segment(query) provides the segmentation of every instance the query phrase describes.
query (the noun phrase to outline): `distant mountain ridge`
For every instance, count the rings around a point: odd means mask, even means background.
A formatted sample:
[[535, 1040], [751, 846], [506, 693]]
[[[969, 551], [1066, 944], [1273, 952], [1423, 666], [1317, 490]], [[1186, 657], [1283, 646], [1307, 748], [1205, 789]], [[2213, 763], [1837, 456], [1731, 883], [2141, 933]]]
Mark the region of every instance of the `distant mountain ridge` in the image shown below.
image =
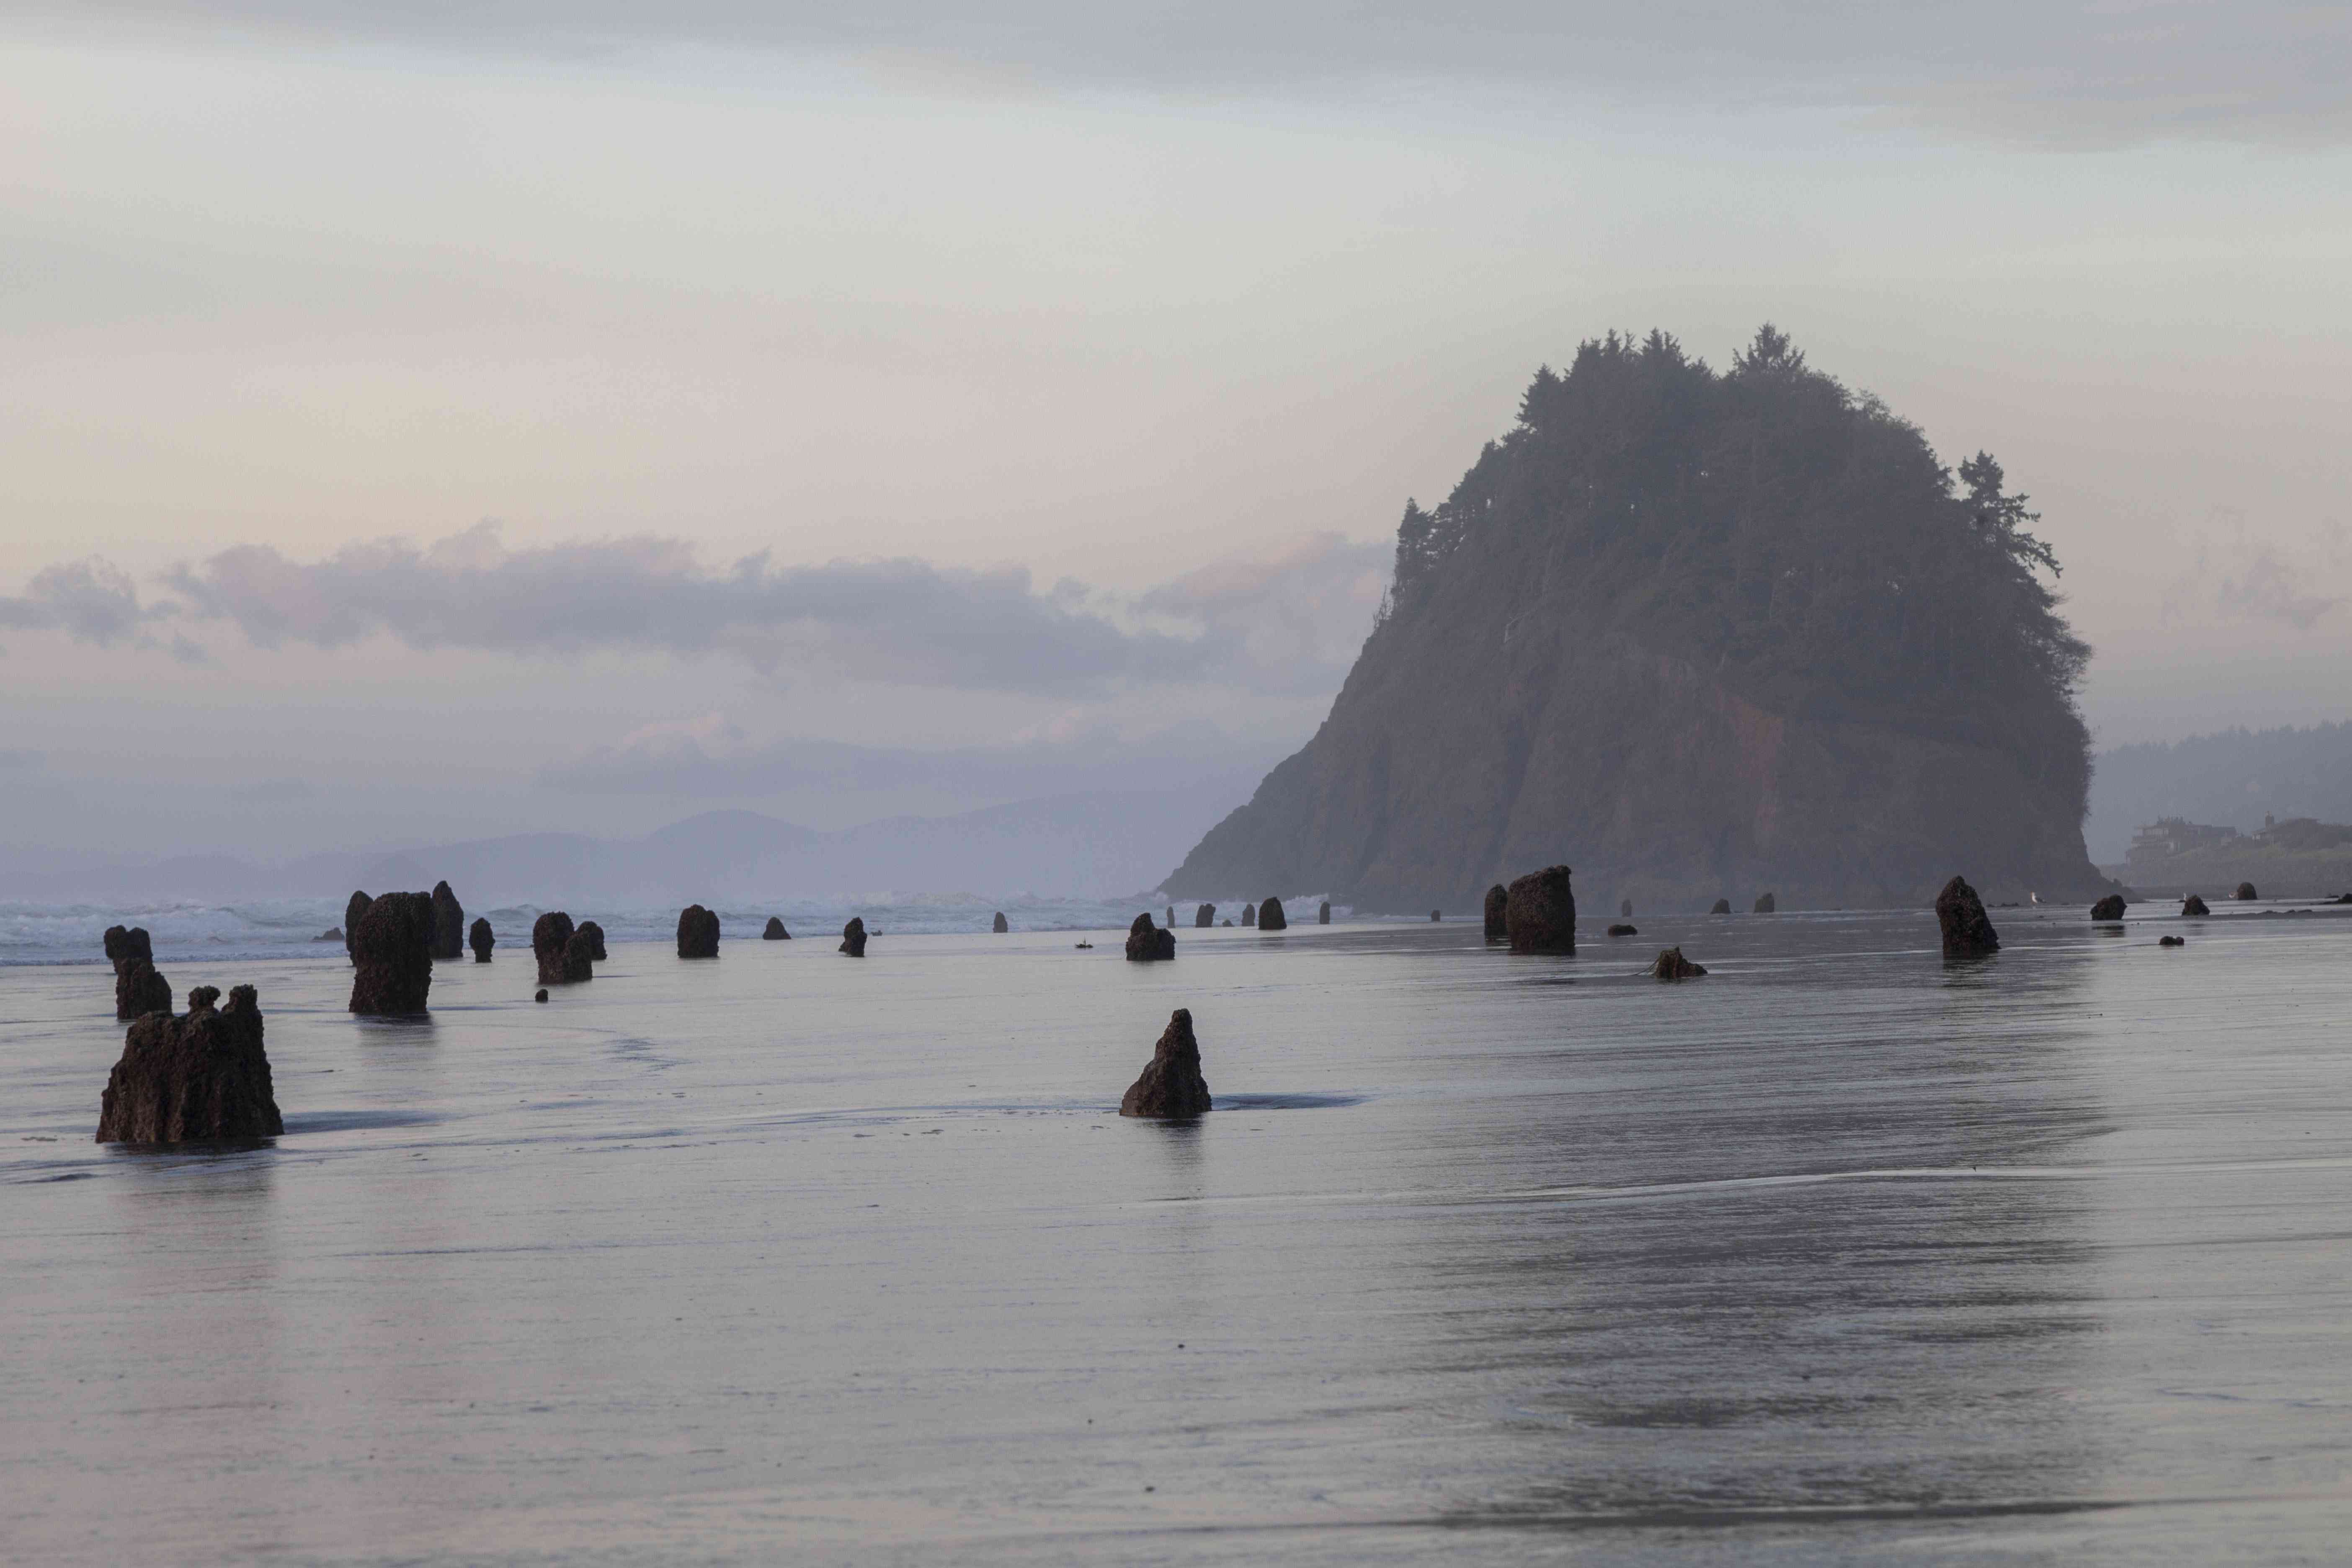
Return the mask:
[[520, 834], [401, 850], [312, 855], [274, 868], [221, 856], [142, 858], [86, 852], [0, 847], [0, 898], [75, 898], [138, 893], [216, 899], [427, 888], [446, 878], [470, 908], [524, 901], [542, 905], [589, 896], [697, 899], [739, 895], [880, 891], [1108, 897], [1150, 888], [1165, 867], [1247, 791], [1250, 775], [1236, 773], [1181, 790], [1095, 792], [1011, 803], [945, 817], [897, 816], [826, 833], [744, 810], [712, 811], [686, 818], [635, 839], [604, 839], [572, 832]]
[[1240, 888], [1323, 888], [1365, 910], [1474, 908], [1487, 884], [1563, 861], [1596, 907], [1696, 908], [1775, 890], [1782, 908], [1922, 905], [1957, 871], [1994, 899], [2093, 896], [2108, 889], [2084, 850], [2088, 738], [2072, 697], [2089, 650], [2068, 631], [2038, 573], [2057, 564], [1990, 456], [1960, 465], [1961, 490], [1915, 427], [1817, 372], [1769, 326], [1724, 375], [1687, 358], [1666, 335], [1586, 342], [1566, 375], [1538, 373], [1510, 433], [1489, 445], [1443, 506], [1404, 510], [1390, 600], [1321, 730], [1194, 848], [1164, 885], [1180, 898]]

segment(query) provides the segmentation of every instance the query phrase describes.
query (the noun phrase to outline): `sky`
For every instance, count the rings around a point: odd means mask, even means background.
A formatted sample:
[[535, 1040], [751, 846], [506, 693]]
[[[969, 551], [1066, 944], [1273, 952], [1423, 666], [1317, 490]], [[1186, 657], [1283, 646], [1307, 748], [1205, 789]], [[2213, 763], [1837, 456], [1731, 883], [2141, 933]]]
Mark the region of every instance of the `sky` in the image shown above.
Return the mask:
[[700, 808], [746, 805], [819, 827], [1075, 788], [1165, 786], [1272, 763], [1314, 732], [1370, 625], [1405, 498], [1436, 500], [1510, 419], [1530, 374], [1605, 330], [1664, 327], [1717, 366], [1769, 320], [1823, 368], [1920, 425], [1948, 462], [1987, 447], [2042, 513], [2076, 627], [2097, 649], [2082, 701], [2100, 745], [2352, 716], [2352, 10], [2323, 5], [1465, 4], [861, 5], [35, 2], [0, 7], [0, 831], [15, 843], [273, 855], [547, 828], [635, 833]]

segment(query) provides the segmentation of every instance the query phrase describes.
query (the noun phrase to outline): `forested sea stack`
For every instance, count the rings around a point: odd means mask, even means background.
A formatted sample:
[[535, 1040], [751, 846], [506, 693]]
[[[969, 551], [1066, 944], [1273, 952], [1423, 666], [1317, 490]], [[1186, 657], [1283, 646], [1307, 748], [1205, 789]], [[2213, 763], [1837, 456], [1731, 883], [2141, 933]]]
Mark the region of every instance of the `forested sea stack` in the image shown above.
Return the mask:
[[1567, 374], [1538, 373], [1511, 432], [1490, 445], [1441, 506], [1406, 505], [1388, 600], [1324, 726], [1165, 879], [1171, 891], [1198, 895], [1238, 885], [1324, 886], [1361, 910], [1468, 906], [1511, 868], [1570, 861], [1588, 879], [1657, 907], [1706, 907], [1726, 886], [1773, 887], [1800, 908], [1924, 905], [1959, 862], [1996, 898], [2095, 896], [2110, 889], [2084, 852], [2088, 737], [2073, 699], [2090, 652], [2058, 615], [2054, 555], [2031, 531], [2036, 517], [1984, 453], [1948, 470], [1915, 426], [1811, 367], [1769, 326], [1719, 374], [1661, 333], [1584, 343]]

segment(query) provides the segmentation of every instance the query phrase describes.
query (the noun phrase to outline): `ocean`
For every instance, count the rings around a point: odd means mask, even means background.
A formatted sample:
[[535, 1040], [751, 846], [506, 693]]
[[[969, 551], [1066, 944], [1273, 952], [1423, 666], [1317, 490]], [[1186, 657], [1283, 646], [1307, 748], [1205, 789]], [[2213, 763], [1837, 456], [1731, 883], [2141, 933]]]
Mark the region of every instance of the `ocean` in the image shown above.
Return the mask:
[[[301, 955], [314, 952], [323, 932], [341, 927], [345, 899], [308, 897], [210, 902], [177, 898], [107, 901], [0, 900], [0, 966], [105, 962], [103, 931], [117, 924], [149, 930], [160, 968], [175, 959], [201, 963]], [[1148, 910], [1163, 921], [1170, 904], [1163, 894], [1121, 900], [1015, 895], [995, 901], [967, 893], [921, 894], [878, 892], [866, 895], [779, 895], [758, 904], [723, 900], [718, 906], [724, 937], [758, 938], [771, 915], [782, 919], [794, 940], [822, 936], [833, 943], [853, 914], [888, 934], [940, 934], [990, 930], [993, 913], [1003, 912], [1014, 931], [1084, 932], [1126, 928], [1137, 913]], [[680, 904], [638, 900], [573, 900], [562, 906], [576, 921], [596, 920], [613, 941], [673, 942]], [[465, 908], [466, 921], [488, 918], [499, 950], [529, 952], [531, 926], [549, 905], [515, 904], [486, 909]], [[1291, 899], [1285, 907], [1314, 916], [1318, 901]], [[1217, 919], [1238, 918], [1241, 903], [1221, 903]], [[1180, 911], [1180, 923], [1189, 927], [1197, 905], [1187, 901]]]
[[[1517, 957], [1485, 946], [1474, 920], [1179, 932], [1174, 963], [1125, 963], [1108, 906], [1088, 952], [1068, 930], [988, 935], [977, 903], [929, 928], [895, 906], [864, 962], [835, 953], [836, 910], [782, 911], [797, 941], [751, 941], [767, 910], [730, 910], [717, 962], [677, 960], [665, 910], [605, 921], [612, 956], [592, 981], [533, 1005], [526, 913], [500, 910], [497, 961], [438, 969], [425, 1020], [355, 1019], [325, 905], [147, 911], [172, 986], [257, 984], [286, 1134], [258, 1147], [158, 1152], [93, 1144], [99, 1095], [123, 1038], [94, 933], [129, 910], [15, 910], [0, 983], [0, 1557], [28, 1563], [2279, 1563], [2336, 1560], [2352, 1513], [2352, 911], [2253, 908], [2094, 929], [2078, 911], [1997, 910], [1999, 956], [1948, 966], [1926, 912], [1651, 918], [1619, 941], [1589, 920], [1576, 957]], [[1190, 1125], [1121, 1120], [1115, 1108], [1177, 1006], [1192, 1010], [1216, 1110]], [[1712, 973], [1669, 985], [1643, 972], [1672, 943]]]

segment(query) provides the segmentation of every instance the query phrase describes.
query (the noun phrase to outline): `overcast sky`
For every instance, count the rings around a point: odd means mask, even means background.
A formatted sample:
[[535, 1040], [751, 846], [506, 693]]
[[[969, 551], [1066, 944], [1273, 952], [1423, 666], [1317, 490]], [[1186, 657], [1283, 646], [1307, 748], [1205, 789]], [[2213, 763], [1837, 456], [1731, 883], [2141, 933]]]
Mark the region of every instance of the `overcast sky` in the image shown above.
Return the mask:
[[1312, 733], [1369, 624], [1404, 498], [1438, 499], [1510, 416], [1529, 374], [1603, 329], [1665, 327], [1718, 365], [1768, 318], [1824, 367], [1919, 423], [1948, 460], [1987, 447], [2042, 512], [2077, 626], [2098, 648], [2084, 704], [2103, 743], [2352, 716], [2352, 10], [2264, 4], [1181, 5], [729, 5], [76, 3], [0, 18], [0, 786], [15, 842], [278, 851], [540, 826], [637, 830], [707, 805], [751, 805], [821, 826], [1033, 794], [1063, 761], [1081, 785], [1276, 757]]

